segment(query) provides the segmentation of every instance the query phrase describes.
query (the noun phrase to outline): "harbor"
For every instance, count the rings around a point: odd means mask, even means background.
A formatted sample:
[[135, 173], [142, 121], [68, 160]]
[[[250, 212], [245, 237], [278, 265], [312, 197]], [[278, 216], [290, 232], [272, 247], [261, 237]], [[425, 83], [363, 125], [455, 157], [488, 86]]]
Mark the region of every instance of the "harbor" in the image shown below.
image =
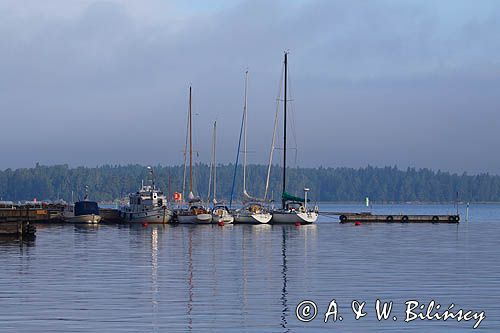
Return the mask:
[[[35, 224], [52, 224], [61, 225], [74, 223], [67, 220], [64, 213], [71, 209], [71, 205], [66, 203], [32, 202], [26, 203], [0, 202], [0, 234], [17, 235], [21, 236], [36, 233]], [[371, 223], [384, 223], [388, 224], [401, 223], [419, 224], [426, 223], [460, 224], [460, 214], [383, 214], [367, 212], [323, 211], [317, 211], [319, 216], [327, 217], [328, 223], [352, 224]], [[139, 224], [146, 227], [150, 224], [163, 224], [176, 225], [183, 222], [178, 217], [179, 209], [170, 209], [172, 216], [167, 221], [164, 217], [168, 208], [166, 202], [165, 206], [161, 206], [154, 218], [144, 213], [143, 218], [139, 217], [133, 221], [128, 218], [124, 212], [131, 210], [130, 206], [121, 209], [117, 208], [111, 208], [107, 205], [99, 208], [99, 224], [106, 224], [110, 225], [119, 224]], [[271, 213], [264, 213], [262, 206], [256, 204], [244, 205], [240, 203], [238, 209], [228, 210], [227, 206], [215, 205], [214, 210], [225, 208], [229, 216], [235, 216], [234, 221], [227, 223], [218, 219], [214, 219], [208, 223], [220, 226], [231, 224], [247, 225], [264, 224], [281, 224], [279, 219], [275, 220]], [[82, 221], [81, 224], [98, 224], [93, 222]], [[299, 219], [294, 225], [298, 226], [303, 225]], [[248, 215], [244, 212], [254, 212]], [[181, 207], [182, 203], [176, 206]], [[131, 195], [135, 198], [135, 194]]]

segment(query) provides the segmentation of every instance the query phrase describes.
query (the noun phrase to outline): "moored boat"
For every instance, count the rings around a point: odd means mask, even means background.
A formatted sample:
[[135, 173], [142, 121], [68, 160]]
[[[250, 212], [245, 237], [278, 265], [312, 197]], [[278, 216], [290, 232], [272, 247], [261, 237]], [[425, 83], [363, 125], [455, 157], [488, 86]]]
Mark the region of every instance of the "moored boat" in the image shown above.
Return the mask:
[[220, 204], [215, 204], [212, 210], [212, 221], [216, 223], [219, 223], [230, 224], [234, 222], [234, 218], [232, 214], [230, 212], [228, 208], [228, 207], [223, 204], [219, 203]]
[[96, 224], [101, 221], [101, 217], [99, 214], [99, 208], [97, 202], [88, 200], [88, 188], [86, 185], [85, 190], [85, 195], [82, 201], [75, 202], [73, 206], [68, 206], [66, 210], [63, 213], [63, 220], [68, 223]]
[[168, 223], [172, 220], [173, 214], [172, 210], [167, 207], [167, 197], [155, 186], [153, 169], [149, 166], [148, 168], [151, 178], [148, 182], [151, 182], [146, 185], [142, 184], [141, 188], [135, 193], [129, 194], [129, 204], [121, 208], [120, 215], [123, 220], [129, 223]]
[[[189, 86], [189, 101], [186, 143], [185, 151], [186, 153], [188, 141], [189, 141], [189, 190], [187, 206], [176, 210], [176, 221], [181, 224], [208, 224], [212, 222], [212, 215], [209, 209], [205, 208], [202, 203], [200, 198], [195, 196], [193, 192], [192, 159], [192, 88]], [[186, 168], [186, 159], [185, 157], [184, 166], [184, 178], [185, 180]], [[183, 185], [183, 194], [184, 192], [184, 183]]]
[[[271, 223], [278, 224], [308, 224], [316, 222], [318, 215], [318, 210], [316, 206], [314, 210], [308, 209], [307, 204], [308, 200], [307, 198], [308, 188], [304, 188], [304, 198], [293, 196], [286, 192], [287, 150], [287, 97], [288, 63], [287, 59], [288, 53], [285, 52], [284, 57], [284, 71], [283, 108], [283, 149], [282, 184], [282, 205], [280, 209], [276, 209], [272, 211], [272, 218]], [[266, 186], [265, 199], [268, 191], [270, 173], [272, 161], [273, 152], [275, 148], [274, 146], [279, 109], [277, 108], [275, 120], [275, 131], [274, 129], [270, 158]]]
[[235, 211], [234, 218], [234, 223], [243, 224], [266, 224], [270, 222], [272, 218], [272, 214], [260, 202], [251, 202], [246, 204], [241, 208]]
[[244, 102], [241, 126], [237, 151], [235, 167], [233, 177], [233, 181], [231, 193], [230, 206], [231, 207], [235, 183], [240, 150], [241, 139], [243, 133], [243, 200], [244, 204], [243, 207], [235, 211], [233, 215], [234, 217], [234, 223], [247, 224], [256, 224], [267, 223], [271, 220], [272, 216], [266, 206], [268, 203], [263, 199], [254, 198], [248, 194], [246, 186], [247, 174], [246, 170], [247, 166], [247, 136], [248, 130], [247, 126], [248, 118], [248, 106], [247, 102], [248, 82], [248, 70], [245, 73], [244, 98]]

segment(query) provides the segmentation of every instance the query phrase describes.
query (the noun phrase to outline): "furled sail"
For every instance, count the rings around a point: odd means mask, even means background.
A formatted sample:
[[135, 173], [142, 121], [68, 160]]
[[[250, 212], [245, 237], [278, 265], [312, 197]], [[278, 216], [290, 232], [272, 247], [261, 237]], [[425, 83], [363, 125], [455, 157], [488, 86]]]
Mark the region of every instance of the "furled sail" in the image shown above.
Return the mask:
[[[305, 199], [303, 198], [297, 197], [290, 194], [286, 192], [283, 192], [282, 195], [282, 200], [286, 201], [301, 202], [305, 202]], [[310, 202], [310, 199], [308, 199], [307, 202]]]

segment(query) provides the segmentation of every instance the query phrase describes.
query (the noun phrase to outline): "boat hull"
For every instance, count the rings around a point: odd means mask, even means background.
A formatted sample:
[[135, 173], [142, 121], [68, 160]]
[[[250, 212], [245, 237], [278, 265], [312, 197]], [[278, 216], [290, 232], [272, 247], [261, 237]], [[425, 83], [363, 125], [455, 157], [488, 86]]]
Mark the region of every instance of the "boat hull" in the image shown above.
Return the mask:
[[87, 215], [81, 215], [69, 217], [66, 217], [65, 220], [66, 223], [89, 224], [96, 224], [100, 222], [101, 220], [101, 215], [89, 214]]
[[278, 211], [272, 213], [272, 217], [271, 224], [294, 224], [298, 223], [303, 224], [310, 224], [316, 222], [318, 215], [316, 212], [294, 212]]
[[212, 223], [212, 215], [203, 213], [203, 214], [194, 215], [194, 214], [181, 215], [177, 215], [177, 222], [180, 224], [208, 224]]
[[257, 213], [255, 214], [239, 214], [235, 215], [234, 219], [234, 223], [239, 224], [266, 224], [270, 222], [272, 218], [272, 214], [267, 214], [263, 213], [261, 214]]
[[234, 222], [234, 217], [231, 215], [224, 215], [220, 216], [220, 215], [215, 214], [213, 215], [212, 216], [212, 221], [215, 223], [219, 223], [221, 222], [226, 224], [230, 224]]
[[163, 209], [159, 210], [150, 211], [142, 212], [122, 212], [122, 216], [124, 220], [128, 223], [142, 223], [159, 224], [163, 224], [171, 222], [173, 215], [172, 211], [168, 209]]

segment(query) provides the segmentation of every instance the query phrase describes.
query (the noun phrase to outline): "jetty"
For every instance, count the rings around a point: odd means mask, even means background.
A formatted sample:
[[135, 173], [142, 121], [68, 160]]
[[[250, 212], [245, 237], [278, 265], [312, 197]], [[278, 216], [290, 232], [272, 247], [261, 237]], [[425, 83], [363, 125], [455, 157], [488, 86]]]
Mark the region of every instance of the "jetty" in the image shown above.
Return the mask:
[[460, 215], [397, 215], [373, 214], [364, 212], [362, 213], [346, 213], [338, 214], [340, 223], [455, 223], [453, 224], [459, 223], [460, 219]]

